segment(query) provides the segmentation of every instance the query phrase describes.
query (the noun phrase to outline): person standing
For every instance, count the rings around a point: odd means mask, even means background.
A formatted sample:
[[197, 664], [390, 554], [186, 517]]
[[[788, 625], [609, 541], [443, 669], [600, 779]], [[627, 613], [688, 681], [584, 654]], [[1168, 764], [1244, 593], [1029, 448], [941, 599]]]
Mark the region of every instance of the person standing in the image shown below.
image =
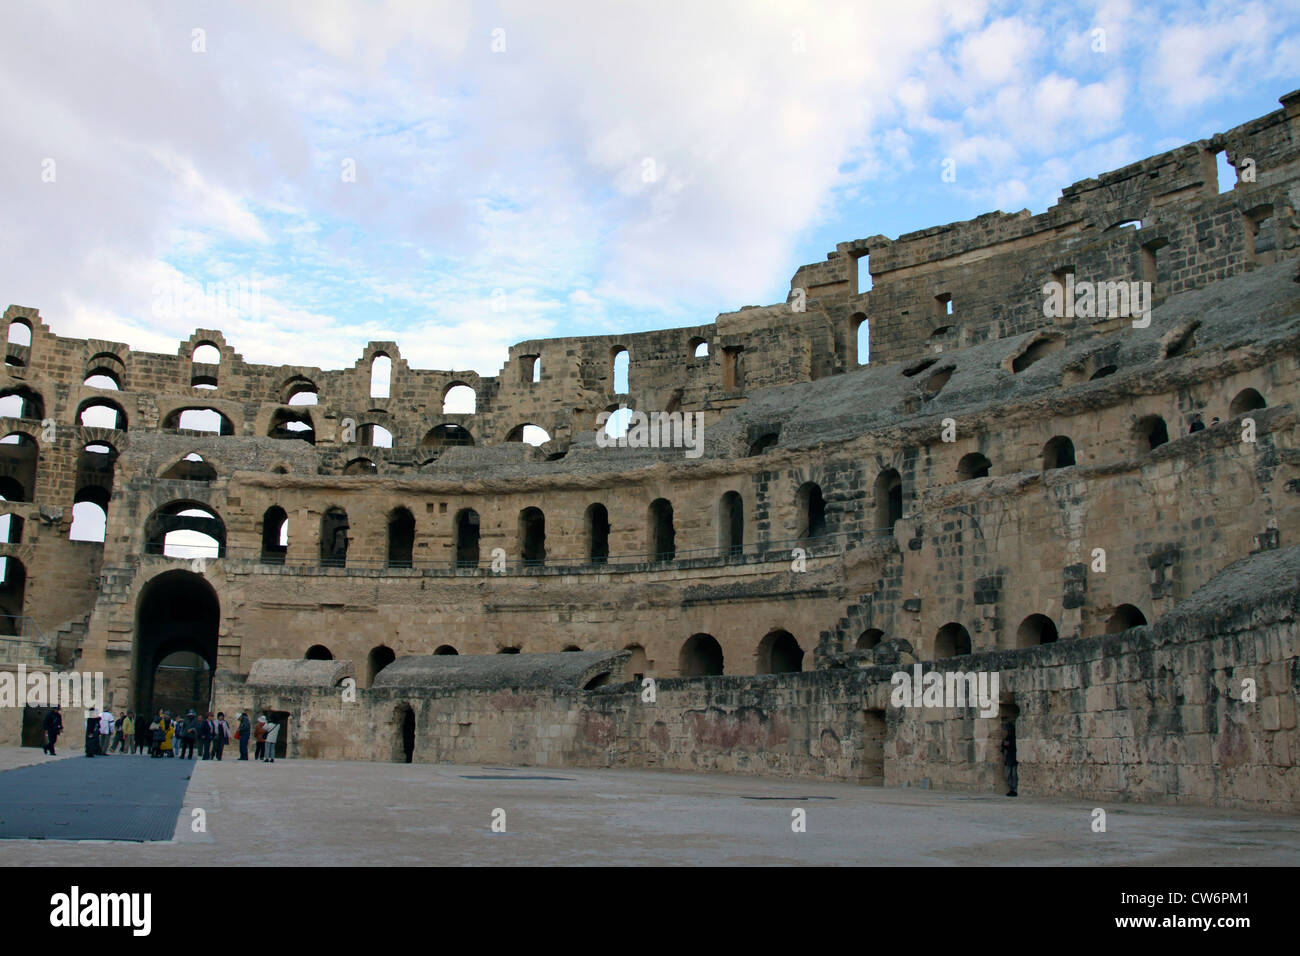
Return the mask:
[[115, 749], [118, 742], [121, 742], [123, 753], [135, 754], [136, 748], [136, 733], [134, 715], [134, 711], [129, 711], [123, 714], [119, 723], [118, 734], [118, 741], [115, 741]]
[[254, 732], [255, 746], [255, 760], [262, 761], [265, 757], [266, 716], [259, 716]]
[[1018, 796], [1018, 763], [1015, 730], [1015, 725], [1013, 721], [1007, 721], [1005, 725], [1005, 732], [1001, 747], [1004, 757], [1004, 772], [1009, 788], [1007, 796], [1014, 797]]
[[198, 729], [199, 753], [202, 760], [211, 760], [211, 751], [214, 734], [214, 722], [210, 711], [202, 716], [198, 723]]
[[91, 711], [85, 719], [85, 757], [92, 758], [101, 753], [100, 744], [101, 739], [102, 715], [97, 716]]
[[112, 745], [108, 749], [107, 753], [113, 753], [119, 751], [126, 753], [125, 725], [127, 717], [127, 712], [122, 712], [118, 717], [115, 723]]
[[214, 730], [212, 745], [214, 759], [220, 761], [225, 747], [230, 741], [229, 727], [223, 712], [219, 712], [213, 726]]
[[265, 728], [265, 756], [266, 762], [275, 762], [276, 746], [280, 729], [280, 724], [271, 721], [266, 723]]
[[115, 720], [111, 711], [105, 708], [98, 717], [98, 729], [99, 739], [97, 747], [97, 753], [106, 755], [109, 751], [110, 742], [113, 732]]
[[248, 743], [251, 732], [251, 722], [246, 712], [241, 712], [239, 716], [239, 721], [237, 727], [236, 734], [239, 741], [240, 753], [239, 760], [247, 761], [249, 759], [248, 754]]
[[49, 755], [56, 756], [55, 747], [57, 740], [63, 729], [63, 725], [60, 706], [56, 704], [46, 715], [43, 722], [43, 728], [46, 738], [44, 748], [44, 752]]
[[165, 711], [163, 716], [164, 736], [161, 749], [164, 756], [174, 759], [180, 742], [176, 735], [177, 726], [176, 721]]

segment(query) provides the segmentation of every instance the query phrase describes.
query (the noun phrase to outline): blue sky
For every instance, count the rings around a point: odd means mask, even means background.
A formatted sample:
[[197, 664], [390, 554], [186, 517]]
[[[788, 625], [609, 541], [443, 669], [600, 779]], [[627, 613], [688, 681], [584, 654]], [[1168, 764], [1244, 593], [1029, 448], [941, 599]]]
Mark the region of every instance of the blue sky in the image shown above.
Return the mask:
[[[699, 324], [743, 305], [781, 302], [798, 265], [822, 260], [837, 242], [877, 234], [890, 236], [995, 210], [1047, 209], [1063, 186], [1278, 109], [1277, 96], [1300, 86], [1300, 4], [1002, 3], [567, 3], [545, 3], [32, 4], [6, 7], [0, 45], [0, 199], [0, 302], [36, 306], [54, 331], [171, 353], [197, 327], [218, 327], [249, 361], [349, 367], [370, 339], [395, 339], [413, 365], [496, 373], [514, 340]], [[178, 306], [177, 288], [221, 282], [255, 284], [259, 294], [224, 311]]]

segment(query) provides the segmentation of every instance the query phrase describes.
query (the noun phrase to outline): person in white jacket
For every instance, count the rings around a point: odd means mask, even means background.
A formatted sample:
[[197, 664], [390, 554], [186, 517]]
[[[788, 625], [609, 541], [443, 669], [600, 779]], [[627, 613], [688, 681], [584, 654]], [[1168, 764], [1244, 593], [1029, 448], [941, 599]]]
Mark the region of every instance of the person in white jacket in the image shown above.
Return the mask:
[[275, 749], [278, 739], [280, 725], [272, 721], [268, 721], [265, 725], [266, 734], [265, 739], [265, 762], [274, 762], [275, 756]]

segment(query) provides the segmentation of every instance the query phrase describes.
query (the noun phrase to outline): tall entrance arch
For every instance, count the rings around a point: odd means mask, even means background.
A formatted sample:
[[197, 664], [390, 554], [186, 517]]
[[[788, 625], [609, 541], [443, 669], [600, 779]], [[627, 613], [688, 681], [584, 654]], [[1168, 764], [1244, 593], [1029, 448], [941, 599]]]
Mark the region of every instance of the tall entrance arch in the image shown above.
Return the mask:
[[213, 675], [216, 669], [220, 605], [215, 590], [202, 576], [188, 571], [174, 570], [158, 575], [144, 585], [137, 606], [133, 667], [135, 710], [149, 714], [161, 707], [172, 711], [192, 709], [202, 713], [210, 708]]

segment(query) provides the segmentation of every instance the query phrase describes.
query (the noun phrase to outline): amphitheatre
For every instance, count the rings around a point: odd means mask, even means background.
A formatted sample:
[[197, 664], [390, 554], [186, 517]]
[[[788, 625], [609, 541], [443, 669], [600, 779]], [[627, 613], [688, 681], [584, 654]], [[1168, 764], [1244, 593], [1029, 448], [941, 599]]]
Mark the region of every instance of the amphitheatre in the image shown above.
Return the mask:
[[[900, 236], [852, 238], [794, 273], [787, 302], [732, 310], [693, 327], [515, 343], [497, 374], [411, 368], [396, 341], [369, 342], [348, 369], [249, 364], [219, 329], [198, 329], [170, 355], [57, 334], [58, 320], [32, 307], [8, 306], [0, 480], [6, 524], [0, 669], [102, 671], [113, 711], [187, 707], [278, 716], [283, 756], [308, 760], [707, 772], [1002, 795], [1002, 734], [1014, 723], [1023, 795], [1294, 813], [1300, 799], [1300, 632], [1300, 90], [1282, 97], [1280, 111], [1069, 187], [1043, 214], [997, 212]], [[919, 662], [926, 671], [997, 673], [996, 717], [969, 707], [893, 707], [890, 679]], [[599, 423], [620, 407], [702, 421], [703, 452], [598, 440]], [[1149, 283], [1150, 322], [1097, 307], [1046, 315], [1044, 287], [1050, 283]], [[0, 712], [0, 743], [31, 736], [40, 714]], [[90, 511], [107, 514], [103, 540], [78, 540], [71, 525]], [[1219, 182], [1218, 153], [1237, 169], [1237, 183]], [[202, 556], [177, 544], [210, 541]]]

